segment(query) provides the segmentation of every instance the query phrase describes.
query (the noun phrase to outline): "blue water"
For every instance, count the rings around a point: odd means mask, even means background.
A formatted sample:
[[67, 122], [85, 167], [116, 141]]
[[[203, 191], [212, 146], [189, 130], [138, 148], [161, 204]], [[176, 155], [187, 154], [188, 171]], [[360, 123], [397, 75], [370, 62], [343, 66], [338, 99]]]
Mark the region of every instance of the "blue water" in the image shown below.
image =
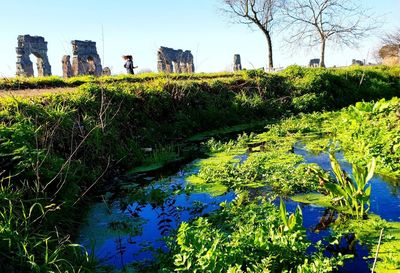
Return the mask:
[[[229, 192], [224, 195], [216, 197], [206, 193], [185, 193], [181, 192], [168, 197], [160, 204], [142, 204], [135, 202], [124, 205], [119, 201], [115, 201], [108, 205], [104, 202], [93, 205], [86, 217], [86, 223], [82, 224], [80, 235], [78, 241], [92, 251], [102, 264], [121, 268], [133, 262], [152, 261], [155, 249], [166, 250], [166, 245], [162, 238], [178, 227], [180, 223], [209, 213], [219, 208], [219, 203], [233, 200], [235, 196], [234, 192]], [[390, 221], [400, 221], [400, 204], [399, 187], [386, 182], [380, 176], [375, 176], [371, 181], [372, 186], [371, 203], [371, 211]], [[294, 212], [299, 204], [303, 213], [303, 224], [306, 229], [309, 240], [314, 243], [330, 235], [329, 228], [322, 229], [318, 227], [321, 217], [325, 216], [332, 212], [322, 207], [298, 203], [289, 200], [285, 200], [288, 212]], [[179, 188], [184, 188], [186, 184], [185, 177], [198, 172], [193, 163], [187, 165], [185, 169], [180, 171], [175, 175], [154, 182], [149, 189], [160, 189], [164, 191], [170, 191]], [[340, 272], [370, 272], [368, 265], [363, 258], [368, 255], [368, 250], [357, 243], [355, 251], [356, 257], [352, 260], [348, 260]], [[302, 155], [307, 163], [316, 163], [326, 170], [331, 170], [328, 154], [313, 155], [309, 153], [300, 145], [296, 145], [294, 150], [296, 154]], [[351, 174], [351, 166], [343, 160], [343, 156], [339, 153], [337, 157], [345, 171]], [[111, 222], [125, 222], [125, 229], [113, 230], [109, 228]], [[252, 189], [251, 196], [264, 195], [268, 188]], [[241, 163], [247, 159], [247, 155], [241, 155], [237, 157]], [[339, 248], [346, 248], [346, 240], [343, 239]], [[327, 257], [338, 250], [327, 250]], [[308, 252], [313, 251], [312, 246]]]
[[[163, 236], [167, 235], [173, 230], [177, 228], [182, 221], [187, 221], [196, 217], [207, 214], [219, 208], [219, 204], [224, 201], [232, 201], [236, 195], [232, 192], [229, 192], [221, 196], [214, 197], [206, 193], [192, 193], [188, 194], [184, 193], [170, 196], [160, 205], [132, 203], [121, 211], [121, 204], [117, 201], [113, 202], [110, 208], [105, 202], [93, 205], [86, 217], [87, 221], [82, 226], [78, 240], [81, 244], [85, 246], [90, 250], [94, 243], [94, 254], [100, 260], [103, 265], [111, 265], [117, 268], [121, 268], [130, 263], [137, 261], [141, 262], [153, 259], [154, 250], [159, 249], [166, 249], [165, 241], [161, 240]], [[198, 172], [197, 168], [189, 171], [180, 171], [176, 175], [157, 182], [150, 187], [166, 190], [167, 186], [170, 190], [186, 184], [185, 179], [188, 175]], [[140, 235], [122, 231], [118, 232], [111, 232], [109, 227], [111, 221], [125, 219], [128, 224], [134, 230], [136, 226], [141, 229]]]
[[[382, 218], [388, 221], [400, 221], [400, 188], [399, 183], [392, 183], [386, 180], [379, 175], [375, 175], [370, 181], [371, 187], [371, 212], [378, 215]], [[297, 154], [302, 155], [307, 163], [316, 163], [324, 169], [332, 172], [332, 171], [328, 154], [324, 153], [316, 155], [309, 153], [299, 144], [294, 147], [294, 152]], [[337, 153], [336, 157], [340, 164], [343, 170], [350, 174], [352, 173], [352, 166], [344, 160], [342, 153]]]

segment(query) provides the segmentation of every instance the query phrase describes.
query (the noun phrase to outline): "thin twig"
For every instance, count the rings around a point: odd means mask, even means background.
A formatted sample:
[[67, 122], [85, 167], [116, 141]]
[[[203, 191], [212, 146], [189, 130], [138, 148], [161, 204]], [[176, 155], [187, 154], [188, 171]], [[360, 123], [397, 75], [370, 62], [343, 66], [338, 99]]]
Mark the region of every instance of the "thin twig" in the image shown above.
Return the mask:
[[96, 184], [97, 184], [97, 183], [107, 172], [110, 165], [110, 158], [109, 156], [107, 165], [103, 172], [86, 190], [73, 204], [73, 206], [80, 201], [87, 192]]
[[376, 252], [373, 265], [371, 271], [371, 273], [373, 273], [375, 269], [378, 256], [379, 251], [382, 238], [383, 234], [384, 227], [383, 229], [382, 227], [380, 234], [379, 240]]

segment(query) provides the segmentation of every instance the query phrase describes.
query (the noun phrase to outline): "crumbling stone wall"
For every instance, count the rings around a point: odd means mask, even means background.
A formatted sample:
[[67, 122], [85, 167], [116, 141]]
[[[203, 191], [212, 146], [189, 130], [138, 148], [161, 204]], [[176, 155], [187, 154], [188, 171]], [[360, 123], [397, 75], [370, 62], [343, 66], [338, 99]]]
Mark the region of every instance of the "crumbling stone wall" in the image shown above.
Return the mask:
[[17, 44], [16, 51], [17, 55], [16, 70], [16, 76], [25, 76], [29, 77], [34, 76], [33, 64], [30, 59], [30, 54], [33, 54], [37, 59], [37, 66], [38, 76], [47, 76], [51, 75], [51, 66], [50, 66], [47, 54], [47, 43], [42, 36], [19, 35], [17, 39]]
[[169, 73], [173, 72], [178, 73], [194, 73], [195, 71], [194, 62], [194, 58], [192, 54], [189, 50], [184, 51], [180, 49], [179, 50], [175, 50], [171, 48], [164, 47], [160, 47], [157, 53], [158, 61], [157, 67], [159, 72], [164, 72]]
[[318, 58], [313, 58], [315, 59], [310, 59], [309, 63], [309, 67], [319, 67], [320, 61], [320, 59]]
[[363, 66], [364, 65], [364, 61], [355, 59], [352, 59], [352, 65], [356, 65]]
[[241, 59], [240, 55], [239, 54], [235, 54], [234, 57], [234, 62], [233, 69], [234, 71], [238, 71], [242, 70]]
[[73, 40], [71, 42], [73, 51], [72, 62], [72, 66], [71, 64], [69, 55], [64, 55], [62, 59], [63, 71], [63, 76], [66, 77], [82, 75], [90, 75], [101, 76], [103, 73], [103, 71], [100, 58], [97, 52], [96, 46], [96, 42], [90, 41], [85, 41]]

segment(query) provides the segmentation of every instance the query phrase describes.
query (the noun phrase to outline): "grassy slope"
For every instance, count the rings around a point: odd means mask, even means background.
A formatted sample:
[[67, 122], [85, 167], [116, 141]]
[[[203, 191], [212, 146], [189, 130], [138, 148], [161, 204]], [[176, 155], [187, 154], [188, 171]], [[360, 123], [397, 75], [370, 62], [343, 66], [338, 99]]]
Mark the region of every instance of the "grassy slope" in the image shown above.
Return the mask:
[[[153, 147], [175, 143], [198, 132], [263, 119], [277, 118], [301, 112], [339, 108], [361, 100], [368, 100], [399, 95], [400, 87], [400, 69], [382, 67], [333, 70], [292, 67], [278, 74], [265, 74], [259, 71], [249, 71], [236, 74], [155, 75], [106, 77], [102, 78], [83, 77], [65, 80], [53, 77], [36, 79], [8, 79], [0, 81], [0, 89], [38, 88], [80, 86], [74, 94], [55, 94], [30, 98], [0, 98], [0, 161], [2, 173], [12, 176], [7, 179], [3, 176], [0, 192], [3, 216], [0, 220], [0, 227], [6, 227], [10, 222], [19, 227], [25, 225], [24, 231], [13, 237], [7, 232], [0, 233], [3, 241], [11, 240], [9, 244], [0, 245], [1, 251], [12, 255], [0, 257], [0, 263], [22, 270], [32, 267], [32, 256], [38, 267], [54, 268], [61, 265], [68, 268], [61, 260], [56, 266], [45, 259], [46, 248], [54, 251], [61, 246], [55, 235], [54, 225], [63, 235], [73, 228], [74, 213], [78, 213], [74, 201], [104, 174], [112, 175], [139, 165], [146, 160], [142, 147]], [[21, 217], [40, 207], [35, 219], [41, 219], [32, 223]], [[75, 268], [90, 262], [77, 256], [73, 260]], [[69, 258], [65, 252], [58, 251], [60, 257]], [[20, 250], [23, 245], [28, 245], [28, 251]], [[45, 244], [47, 235], [51, 240], [51, 244]]]

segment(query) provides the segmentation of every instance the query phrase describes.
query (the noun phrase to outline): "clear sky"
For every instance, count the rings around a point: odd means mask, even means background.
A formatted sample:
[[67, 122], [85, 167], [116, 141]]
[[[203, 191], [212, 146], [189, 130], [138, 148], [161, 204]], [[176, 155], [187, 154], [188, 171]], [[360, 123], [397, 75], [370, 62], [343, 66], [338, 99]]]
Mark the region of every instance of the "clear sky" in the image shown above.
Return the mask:
[[[0, 0], [0, 77], [15, 75], [15, 71], [17, 36], [24, 34], [43, 36], [48, 43], [48, 53], [53, 75], [62, 75], [61, 61], [62, 55], [71, 55], [71, 40], [92, 40], [97, 42], [97, 49], [104, 66], [109, 66], [114, 74], [124, 73], [122, 54], [130, 54], [134, 55], [134, 63], [141, 69], [156, 71], [157, 60], [156, 53], [160, 45], [187, 50], [191, 50], [195, 58], [196, 71], [213, 72], [229, 70], [235, 53], [241, 54], [242, 64], [245, 68], [254, 68], [265, 67], [267, 54], [265, 39], [262, 33], [255, 29], [253, 31], [246, 26], [232, 23], [220, 10], [222, 0], [67, 0]], [[327, 66], [350, 64], [352, 58], [372, 60], [371, 53], [379, 44], [377, 37], [372, 36], [362, 42], [361, 47], [357, 49], [337, 48], [328, 47], [326, 62]], [[307, 65], [309, 58], [319, 57], [319, 49], [304, 50], [299, 49], [289, 53], [280, 38], [280, 33], [275, 32], [273, 37], [274, 59], [275, 68], [292, 64]], [[368, 6], [386, 21], [380, 33], [400, 27], [400, 0], [358, 0], [360, 4]], [[35, 63], [35, 57], [31, 55], [31, 60]]]

